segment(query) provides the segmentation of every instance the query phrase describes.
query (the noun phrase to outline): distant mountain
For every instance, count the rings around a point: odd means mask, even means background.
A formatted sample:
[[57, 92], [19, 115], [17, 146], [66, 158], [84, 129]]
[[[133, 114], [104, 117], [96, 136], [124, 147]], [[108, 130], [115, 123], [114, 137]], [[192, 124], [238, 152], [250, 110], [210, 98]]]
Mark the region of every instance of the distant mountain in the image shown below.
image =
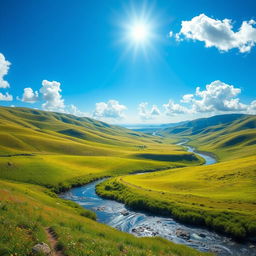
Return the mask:
[[216, 131], [220, 129], [223, 129], [223, 125], [230, 123], [236, 120], [242, 120], [246, 118], [250, 117], [250, 115], [242, 114], [226, 114], [224, 115], [217, 115], [212, 117], [196, 119], [191, 121], [186, 122], [183, 124], [172, 127], [165, 128], [161, 133], [166, 135], [169, 134], [190, 135], [194, 135], [198, 134], [202, 132], [206, 132], [206, 128], [211, 127], [211, 131]]
[[130, 129], [134, 131], [140, 132], [148, 134], [153, 134], [160, 130], [167, 128], [174, 127], [178, 126], [183, 125], [189, 121], [183, 121], [181, 122], [174, 123], [158, 124], [135, 124], [123, 125], [123, 127]]

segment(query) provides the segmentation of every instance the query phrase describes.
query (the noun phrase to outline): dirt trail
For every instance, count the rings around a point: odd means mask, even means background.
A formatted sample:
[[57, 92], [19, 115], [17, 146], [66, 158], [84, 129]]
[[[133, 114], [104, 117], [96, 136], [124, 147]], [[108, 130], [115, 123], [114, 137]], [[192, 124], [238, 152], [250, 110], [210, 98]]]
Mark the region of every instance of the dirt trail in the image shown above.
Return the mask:
[[57, 247], [56, 247], [58, 240], [57, 236], [53, 229], [50, 228], [50, 227], [47, 227], [46, 229], [45, 227], [45, 231], [47, 235], [48, 240], [52, 249], [52, 256], [65, 256], [65, 255], [61, 250], [57, 250]]

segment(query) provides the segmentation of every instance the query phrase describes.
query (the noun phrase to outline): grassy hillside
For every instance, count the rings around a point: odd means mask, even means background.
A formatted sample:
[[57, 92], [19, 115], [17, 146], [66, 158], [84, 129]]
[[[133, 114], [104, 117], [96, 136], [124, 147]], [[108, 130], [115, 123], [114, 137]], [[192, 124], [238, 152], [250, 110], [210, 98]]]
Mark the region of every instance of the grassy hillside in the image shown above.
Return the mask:
[[215, 230], [232, 236], [238, 238], [250, 238], [256, 236], [256, 167], [255, 169], [256, 156], [252, 156], [235, 160], [220, 163], [208, 166], [202, 166], [181, 168], [154, 173], [139, 175], [122, 176], [108, 180], [98, 185], [97, 191], [100, 195], [122, 201], [134, 208], [150, 211], [154, 213], [170, 215], [184, 222], [206, 226]]
[[160, 132], [165, 136], [178, 139], [185, 138], [190, 140], [189, 144], [195, 147], [199, 150], [214, 153], [219, 160], [227, 160], [234, 159], [251, 155], [255, 155], [256, 149], [256, 116], [232, 114], [233, 115], [226, 115], [211, 117], [208, 121], [204, 119], [200, 119], [192, 121], [184, 127], [169, 128]]
[[255, 155], [256, 149], [256, 116], [249, 116], [243, 118], [239, 120], [234, 121], [224, 126], [220, 126], [209, 127], [199, 134], [192, 136], [190, 144], [194, 146], [200, 150], [214, 153], [220, 160], [225, 160], [236, 159], [252, 155]]
[[159, 139], [116, 126], [112, 126], [102, 122], [87, 118], [79, 118], [71, 115], [20, 108], [12, 108], [0, 107], [0, 178], [42, 185], [52, 188], [57, 191], [69, 188], [71, 186], [86, 183], [100, 177], [110, 176], [140, 171], [156, 170], [193, 165], [197, 165], [202, 163], [202, 159], [193, 154], [181, 151], [179, 147], [175, 145], [166, 144], [163, 139]]
[[163, 134], [171, 134], [190, 135], [194, 135], [202, 132], [209, 127], [214, 126], [219, 126], [220, 128], [224, 126], [237, 120], [239, 121], [243, 119], [248, 117], [248, 115], [242, 114], [226, 114], [224, 115], [217, 115], [212, 117], [196, 119], [191, 121], [185, 122], [185, 123], [178, 126], [173, 127], [169, 127], [163, 130]]
[[71, 115], [21, 108], [14, 108], [0, 107], [0, 251], [0, 255], [31, 255], [31, 249], [36, 243], [44, 241], [50, 245], [47, 229], [52, 231], [57, 241], [57, 246], [66, 256], [93, 255], [184, 255], [205, 255], [187, 247], [176, 245], [159, 238], [145, 238], [139, 239], [96, 222], [90, 219], [95, 218], [94, 214], [72, 203], [59, 199], [54, 192], [60, 192], [74, 186], [87, 183], [100, 177], [121, 175], [138, 171], [151, 171], [202, 164], [202, 159], [193, 154], [186, 152], [179, 147], [165, 142], [165, 140], [101, 122], [88, 118], [79, 118]]
[[193, 256], [206, 255], [184, 246], [174, 244], [163, 239], [157, 238], [137, 238], [131, 235], [124, 233], [118, 231], [105, 225], [98, 223], [91, 219], [94, 216], [84, 209], [73, 203], [56, 197], [45, 188], [39, 186], [5, 181], [0, 181], [0, 230], [1, 234], [0, 241], [0, 255], [5, 256], [15, 255], [26, 256], [31, 255], [32, 248], [36, 243], [44, 241], [45, 243], [50, 244], [47, 235], [47, 230], [51, 230], [57, 243], [57, 248], [61, 251], [62, 255], [74, 256], [91, 255], [97, 256], [116, 255], [128, 255], [132, 256], [151, 255], [173, 255], [171, 256], [189, 255]]

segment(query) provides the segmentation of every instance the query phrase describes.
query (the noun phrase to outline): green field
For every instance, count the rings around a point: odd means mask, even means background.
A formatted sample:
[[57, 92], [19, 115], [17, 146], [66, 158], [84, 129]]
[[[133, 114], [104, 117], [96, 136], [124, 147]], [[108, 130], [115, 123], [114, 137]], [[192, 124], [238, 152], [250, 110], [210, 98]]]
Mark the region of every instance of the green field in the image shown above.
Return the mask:
[[58, 248], [66, 255], [72, 256], [85, 255], [178, 255], [205, 255], [187, 247], [174, 244], [163, 239], [157, 238], [136, 238], [132, 236], [115, 230], [92, 220], [96, 216], [91, 212], [87, 211], [75, 204], [58, 198], [56, 194], [73, 186], [81, 185], [102, 177], [115, 176], [141, 171], [154, 171], [187, 166], [194, 166], [202, 164], [203, 160], [194, 154], [185, 152], [182, 148], [168, 143], [172, 140], [147, 135], [87, 118], [80, 118], [70, 115], [23, 108], [14, 108], [0, 107], [0, 233], [0, 255], [30, 255], [33, 245], [42, 241], [49, 242], [45, 230], [50, 227], [54, 232], [58, 241]]

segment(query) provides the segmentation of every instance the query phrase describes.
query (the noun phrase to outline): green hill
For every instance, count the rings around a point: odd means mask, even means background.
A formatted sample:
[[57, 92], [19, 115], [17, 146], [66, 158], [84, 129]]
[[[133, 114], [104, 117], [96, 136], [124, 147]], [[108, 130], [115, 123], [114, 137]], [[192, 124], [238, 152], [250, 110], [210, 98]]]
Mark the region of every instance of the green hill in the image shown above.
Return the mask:
[[226, 114], [224, 115], [219, 115], [207, 118], [201, 118], [186, 122], [183, 124], [178, 126], [165, 128], [161, 133], [164, 134], [169, 134], [190, 135], [195, 135], [197, 134], [206, 132], [209, 127], [214, 127], [216, 128], [211, 128], [216, 130], [221, 129], [226, 125], [230, 124], [235, 121], [237, 120], [239, 121], [245, 119], [250, 116], [243, 114]]
[[199, 150], [213, 153], [220, 159], [227, 160], [247, 156], [254, 155], [256, 151], [256, 115], [251, 115], [233, 114], [231, 115], [226, 115], [216, 116], [206, 119], [198, 119], [190, 122], [182, 126], [174, 128], [168, 128], [160, 132], [162, 135], [176, 139], [186, 138], [190, 140], [189, 144], [195, 147]]

